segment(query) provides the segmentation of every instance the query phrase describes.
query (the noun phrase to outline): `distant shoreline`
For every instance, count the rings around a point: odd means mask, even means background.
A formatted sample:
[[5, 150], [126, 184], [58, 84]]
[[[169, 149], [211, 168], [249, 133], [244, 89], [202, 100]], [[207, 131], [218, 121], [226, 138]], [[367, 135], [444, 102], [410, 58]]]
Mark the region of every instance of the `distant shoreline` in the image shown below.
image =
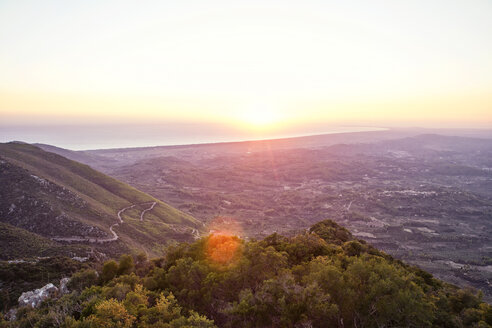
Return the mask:
[[236, 140], [204, 141], [205, 142], [191, 143], [163, 144], [143, 146], [134, 146], [122, 147], [106, 148], [84, 149], [80, 149], [80, 151], [88, 151], [95, 152], [99, 151], [122, 150], [143, 149], [162, 148], [173, 148], [192, 147], [221, 145], [245, 143], [256, 142], [281, 141], [284, 140], [305, 138], [316, 137], [320, 137], [328, 135], [349, 134], [372, 132], [382, 132], [391, 130], [391, 128], [366, 128], [366, 130], [362, 130], [338, 131], [327, 132], [308, 134], [299, 134], [276, 136], [261, 138], [257, 138], [245, 139], [241, 138]]
[[384, 127], [345, 126], [329, 126], [324, 130], [313, 131], [258, 135], [238, 132], [227, 128], [222, 129], [214, 126], [192, 126], [167, 124], [142, 126], [138, 125], [117, 126], [13, 126], [0, 128], [0, 142], [6, 142], [17, 140], [28, 143], [45, 144], [76, 151], [90, 151], [118, 149], [195, 146], [213, 144], [247, 142], [286, 139], [308, 137], [323, 135], [346, 134], [354, 133], [386, 131], [391, 129]]
[[202, 147], [245, 143], [272, 142], [279, 143], [300, 140], [325, 138], [336, 139], [341, 143], [348, 142], [370, 142], [373, 138], [366, 139], [360, 136], [365, 133], [369, 136], [403, 137], [419, 134], [435, 134], [492, 139], [492, 129], [486, 128], [440, 128], [398, 127], [332, 126], [321, 132], [291, 133], [257, 137], [252, 135], [236, 134], [230, 130], [223, 130], [213, 127], [181, 126], [169, 125], [131, 126], [44, 126], [40, 127], [26, 126], [4, 126], [0, 128], [0, 142], [8, 142], [16, 140], [27, 143], [47, 145], [69, 150], [95, 152], [141, 149], [165, 148]]

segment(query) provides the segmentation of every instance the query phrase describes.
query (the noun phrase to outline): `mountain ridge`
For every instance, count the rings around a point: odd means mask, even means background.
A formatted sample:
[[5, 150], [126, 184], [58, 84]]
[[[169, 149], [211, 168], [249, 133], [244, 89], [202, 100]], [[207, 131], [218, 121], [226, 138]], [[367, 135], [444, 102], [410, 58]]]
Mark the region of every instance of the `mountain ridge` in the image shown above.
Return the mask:
[[[64, 238], [77, 237], [72, 241], [91, 244], [106, 236], [117, 236], [110, 226], [114, 227], [121, 236], [123, 242], [119, 241], [119, 237], [112, 240], [127, 251], [133, 249], [156, 255], [161, 253], [159, 243], [166, 244], [175, 240], [192, 240], [194, 232], [201, 226], [195, 219], [157, 199], [113, 178], [94, 170], [87, 165], [76, 162], [59, 155], [45, 151], [33, 145], [17, 143], [0, 144], [0, 177], [3, 187], [0, 191], [2, 198], [0, 205], [0, 220], [15, 226], [51, 239], [60, 241]], [[140, 220], [141, 213], [137, 213], [141, 204], [155, 203], [154, 207], [145, 214], [146, 220]], [[125, 207], [132, 207], [132, 211], [119, 213]], [[78, 229], [87, 229], [78, 235], [73, 232]]]

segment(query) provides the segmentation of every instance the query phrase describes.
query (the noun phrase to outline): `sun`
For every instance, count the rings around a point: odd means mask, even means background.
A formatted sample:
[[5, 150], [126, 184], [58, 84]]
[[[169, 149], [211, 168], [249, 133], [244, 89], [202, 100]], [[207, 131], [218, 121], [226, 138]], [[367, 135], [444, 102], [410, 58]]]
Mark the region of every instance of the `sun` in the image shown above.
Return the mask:
[[239, 118], [243, 124], [251, 128], [258, 129], [263, 129], [275, 126], [280, 120], [280, 116], [278, 112], [275, 107], [270, 104], [264, 103], [252, 103], [247, 105], [242, 108], [239, 114]]

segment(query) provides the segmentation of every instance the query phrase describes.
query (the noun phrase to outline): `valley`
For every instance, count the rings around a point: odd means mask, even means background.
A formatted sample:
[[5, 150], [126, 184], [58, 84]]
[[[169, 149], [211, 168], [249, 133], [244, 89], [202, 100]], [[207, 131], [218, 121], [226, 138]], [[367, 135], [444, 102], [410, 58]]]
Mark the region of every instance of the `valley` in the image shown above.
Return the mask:
[[461, 286], [472, 286], [483, 290], [489, 301], [492, 294], [492, 145], [491, 139], [416, 134], [412, 136], [391, 135], [383, 138], [381, 133], [369, 133], [366, 139], [372, 142], [362, 143], [363, 136], [348, 136], [347, 143], [340, 143], [340, 135], [332, 142], [308, 139], [304, 146], [302, 140], [295, 140], [289, 145], [284, 141], [191, 146], [89, 151], [76, 154], [105, 160], [104, 167], [99, 167], [104, 172], [154, 196], [191, 215], [205, 224], [205, 231], [232, 230], [246, 238], [262, 238], [272, 233], [293, 234], [321, 220], [329, 218], [346, 227], [358, 237], [400, 259], [417, 265], [443, 279]]

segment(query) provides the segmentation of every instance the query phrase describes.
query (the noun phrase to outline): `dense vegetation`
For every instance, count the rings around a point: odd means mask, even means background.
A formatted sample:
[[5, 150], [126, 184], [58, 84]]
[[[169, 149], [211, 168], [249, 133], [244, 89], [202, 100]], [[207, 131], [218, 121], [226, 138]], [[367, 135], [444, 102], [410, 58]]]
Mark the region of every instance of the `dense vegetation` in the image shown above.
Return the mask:
[[80, 270], [89, 268], [89, 265], [66, 257], [56, 256], [57, 257], [43, 258], [29, 262], [14, 263], [0, 262], [0, 311], [5, 311], [10, 307], [17, 304], [17, 300], [23, 291], [24, 292], [38, 288], [48, 283], [53, 283], [58, 285], [61, 278], [69, 276]]
[[492, 323], [492, 306], [481, 301], [481, 295], [443, 283], [422, 270], [407, 265], [354, 238], [347, 230], [328, 220], [314, 225], [308, 232], [289, 238], [274, 234], [260, 241], [245, 241], [233, 236], [217, 234], [203, 238], [191, 244], [184, 243], [169, 247], [165, 257], [148, 261], [143, 254], [134, 258], [128, 255], [121, 257], [119, 262], [107, 261], [99, 272], [89, 269], [75, 273], [70, 282], [71, 293], [56, 300], [47, 301], [38, 309], [22, 308], [17, 313], [17, 321], [2, 324], [6, 327], [266, 327], [490, 327]]

